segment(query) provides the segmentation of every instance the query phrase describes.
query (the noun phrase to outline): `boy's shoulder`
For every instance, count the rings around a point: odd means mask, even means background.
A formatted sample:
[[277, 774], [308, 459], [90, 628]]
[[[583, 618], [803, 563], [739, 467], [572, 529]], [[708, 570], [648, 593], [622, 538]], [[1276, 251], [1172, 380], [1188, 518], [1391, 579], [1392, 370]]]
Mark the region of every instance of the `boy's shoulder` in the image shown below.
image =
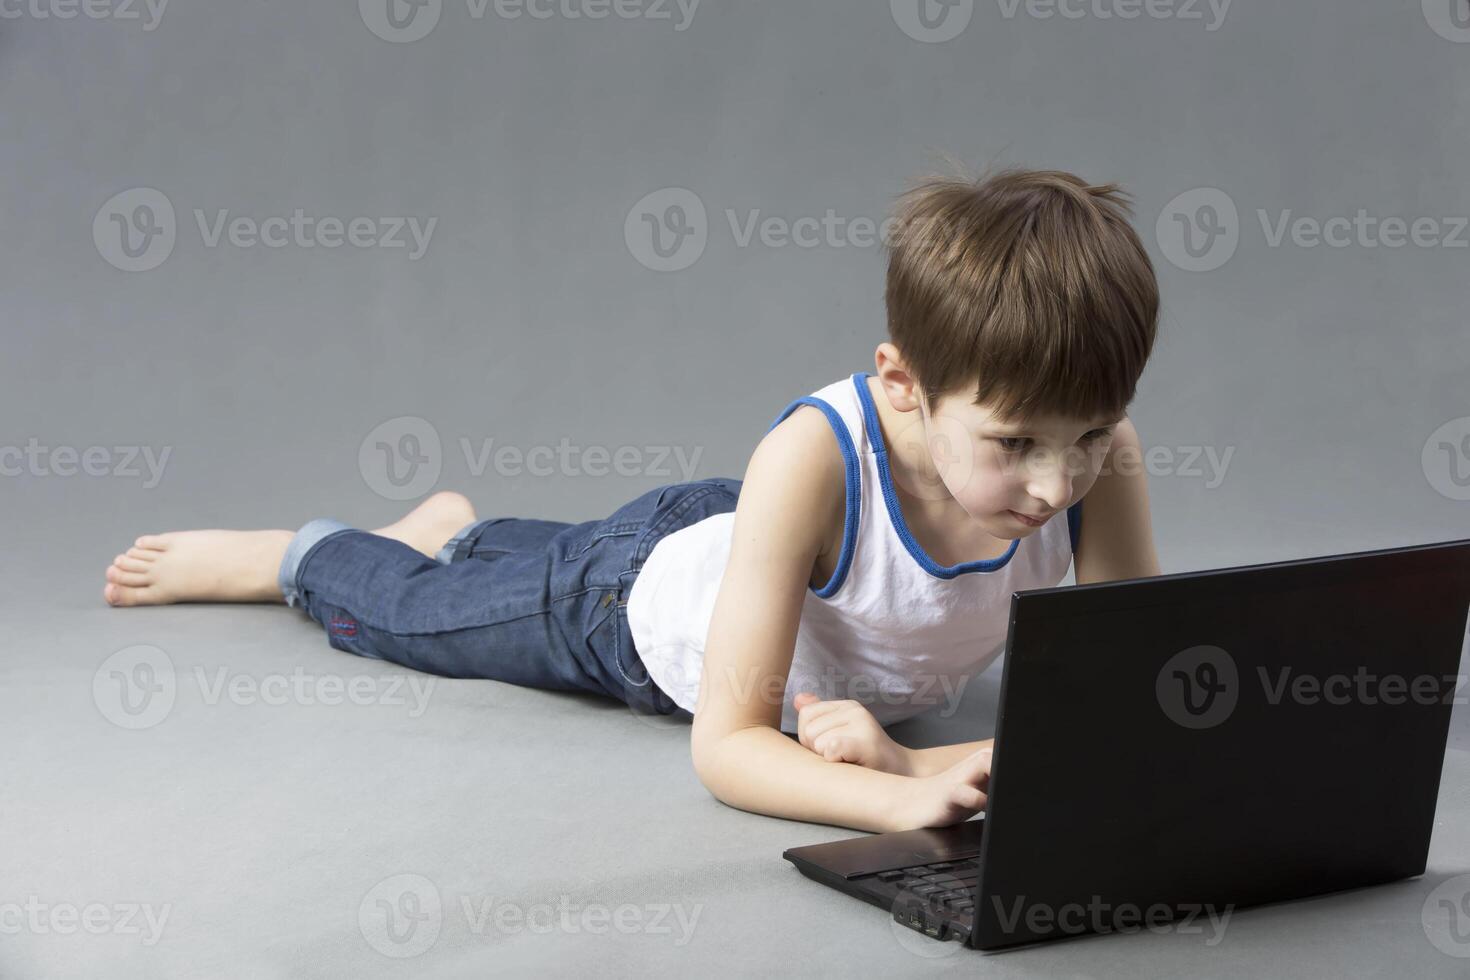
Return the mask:
[[804, 513], [813, 517], [821, 537], [821, 549], [813, 577], [819, 583], [827, 580], [823, 573], [840, 544], [846, 513], [846, 467], [841, 446], [827, 414], [812, 404], [802, 404], [766, 433], [757, 446], [747, 469], [746, 481], [767, 481]]

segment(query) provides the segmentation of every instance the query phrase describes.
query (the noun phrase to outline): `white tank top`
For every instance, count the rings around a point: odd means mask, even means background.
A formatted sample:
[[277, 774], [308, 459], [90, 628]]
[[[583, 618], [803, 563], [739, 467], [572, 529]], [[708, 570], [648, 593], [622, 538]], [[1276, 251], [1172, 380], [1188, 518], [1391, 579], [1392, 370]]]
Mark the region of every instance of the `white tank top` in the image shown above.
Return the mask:
[[[878, 416], [865, 380], [871, 375], [862, 371], [790, 403], [774, 420], [771, 429], [804, 403], [825, 413], [841, 447], [846, 471], [846, 508], [842, 548], [832, 577], [821, 589], [808, 585], [783, 702], [781, 730], [797, 732], [793, 695], [806, 689], [824, 698], [862, 701], [884, 726], [938, 706], [954, 707], [969, 680], [997, 658], [1006, 639], [1012, 592], [1058, 585], [1068, 571], [1080, 522], [1081, 501], [997, 558], [942, 566], [929, 557], [910, 533], [899, 506]], [[697, 700], [703, 654], [716, 597], [729, 556], [734, 517], [734, 512], [712, 515], [663, 537], [649, 554], [630, 591], [626, 612], [634, 644], [652, 680], [683, 709], [692, 712]]]

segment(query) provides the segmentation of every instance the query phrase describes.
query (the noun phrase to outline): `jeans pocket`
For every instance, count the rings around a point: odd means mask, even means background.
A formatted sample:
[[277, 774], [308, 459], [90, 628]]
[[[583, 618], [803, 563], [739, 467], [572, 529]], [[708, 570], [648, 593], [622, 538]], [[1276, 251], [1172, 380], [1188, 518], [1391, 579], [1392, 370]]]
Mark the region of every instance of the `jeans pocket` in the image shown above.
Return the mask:
[[580, 537], [573, 540], [562, 557], [562, 561], [573, 561], [582, 557], [599, 542], [611, 538], [624, 537], [635, 534], [642, 526], [642, 522], [629, 522], [610, 523], [604, 522], [596, 523]]
[[647, 696], [645, 692], [653, 684], [632, 643], [627, 618], [626, 606], [618, 592], [609, 590], [597, 601], [585, 638], [586, 646], [602, 665], [609, 682], [620, 689], [608, 692], [626, 703], [645, 700]]

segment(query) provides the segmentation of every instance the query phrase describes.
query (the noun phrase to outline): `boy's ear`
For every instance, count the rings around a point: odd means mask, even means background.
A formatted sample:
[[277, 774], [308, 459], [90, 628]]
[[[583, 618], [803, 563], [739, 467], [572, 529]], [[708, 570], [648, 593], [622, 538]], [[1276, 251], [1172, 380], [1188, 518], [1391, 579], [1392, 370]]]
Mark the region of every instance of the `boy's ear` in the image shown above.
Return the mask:
[[921, 387], [908, 369], [897, 347], [890, 342], [884, 341], [875, 351], [875, 374], [895, 408], [901, 411], [909, 411], [920, 406], [923, 397]]

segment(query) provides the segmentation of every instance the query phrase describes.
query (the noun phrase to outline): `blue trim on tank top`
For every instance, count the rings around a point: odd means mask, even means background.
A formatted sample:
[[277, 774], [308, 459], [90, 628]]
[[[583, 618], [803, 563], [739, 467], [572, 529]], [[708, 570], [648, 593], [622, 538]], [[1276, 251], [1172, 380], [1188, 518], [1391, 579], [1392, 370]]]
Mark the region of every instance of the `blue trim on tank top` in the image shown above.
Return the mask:
[[829, 598], [842, 586], [850, 567], [858, 530], [861, 499], [861, 481], [860, 462], [847, 427], [842, 418], [830, 404], [811, 394], [794, 400], [784, 408], [767, 429], [767, 434], [798, 407], [805, 404], [818, 408], [825, 414], [837, 438], [843, 457], [845, 469], [845, 512], [842, 544], [838, 561], [830, 580], [819, 589], [807, 585], [819, 598]]
[[851, 377], [861, 404], [865, 428], [878, 460], [878, 468], [882, 490], [892, 524], [902, 543], [922, 569], [937, 578], [950, 579], [966, 573], [996, 571], [1006, 566], [1019, 548], [1020, 539], [1013, 539], [1009, 548], [1004, 554], [993, 559], [962, 562], [952, 566], [942, 566], [934, 561], [911, 534], [904, 518], [894, 489], [888, 456], [876, 410], [865, 380], [872, 376], [872, 372], [855, 372]]

